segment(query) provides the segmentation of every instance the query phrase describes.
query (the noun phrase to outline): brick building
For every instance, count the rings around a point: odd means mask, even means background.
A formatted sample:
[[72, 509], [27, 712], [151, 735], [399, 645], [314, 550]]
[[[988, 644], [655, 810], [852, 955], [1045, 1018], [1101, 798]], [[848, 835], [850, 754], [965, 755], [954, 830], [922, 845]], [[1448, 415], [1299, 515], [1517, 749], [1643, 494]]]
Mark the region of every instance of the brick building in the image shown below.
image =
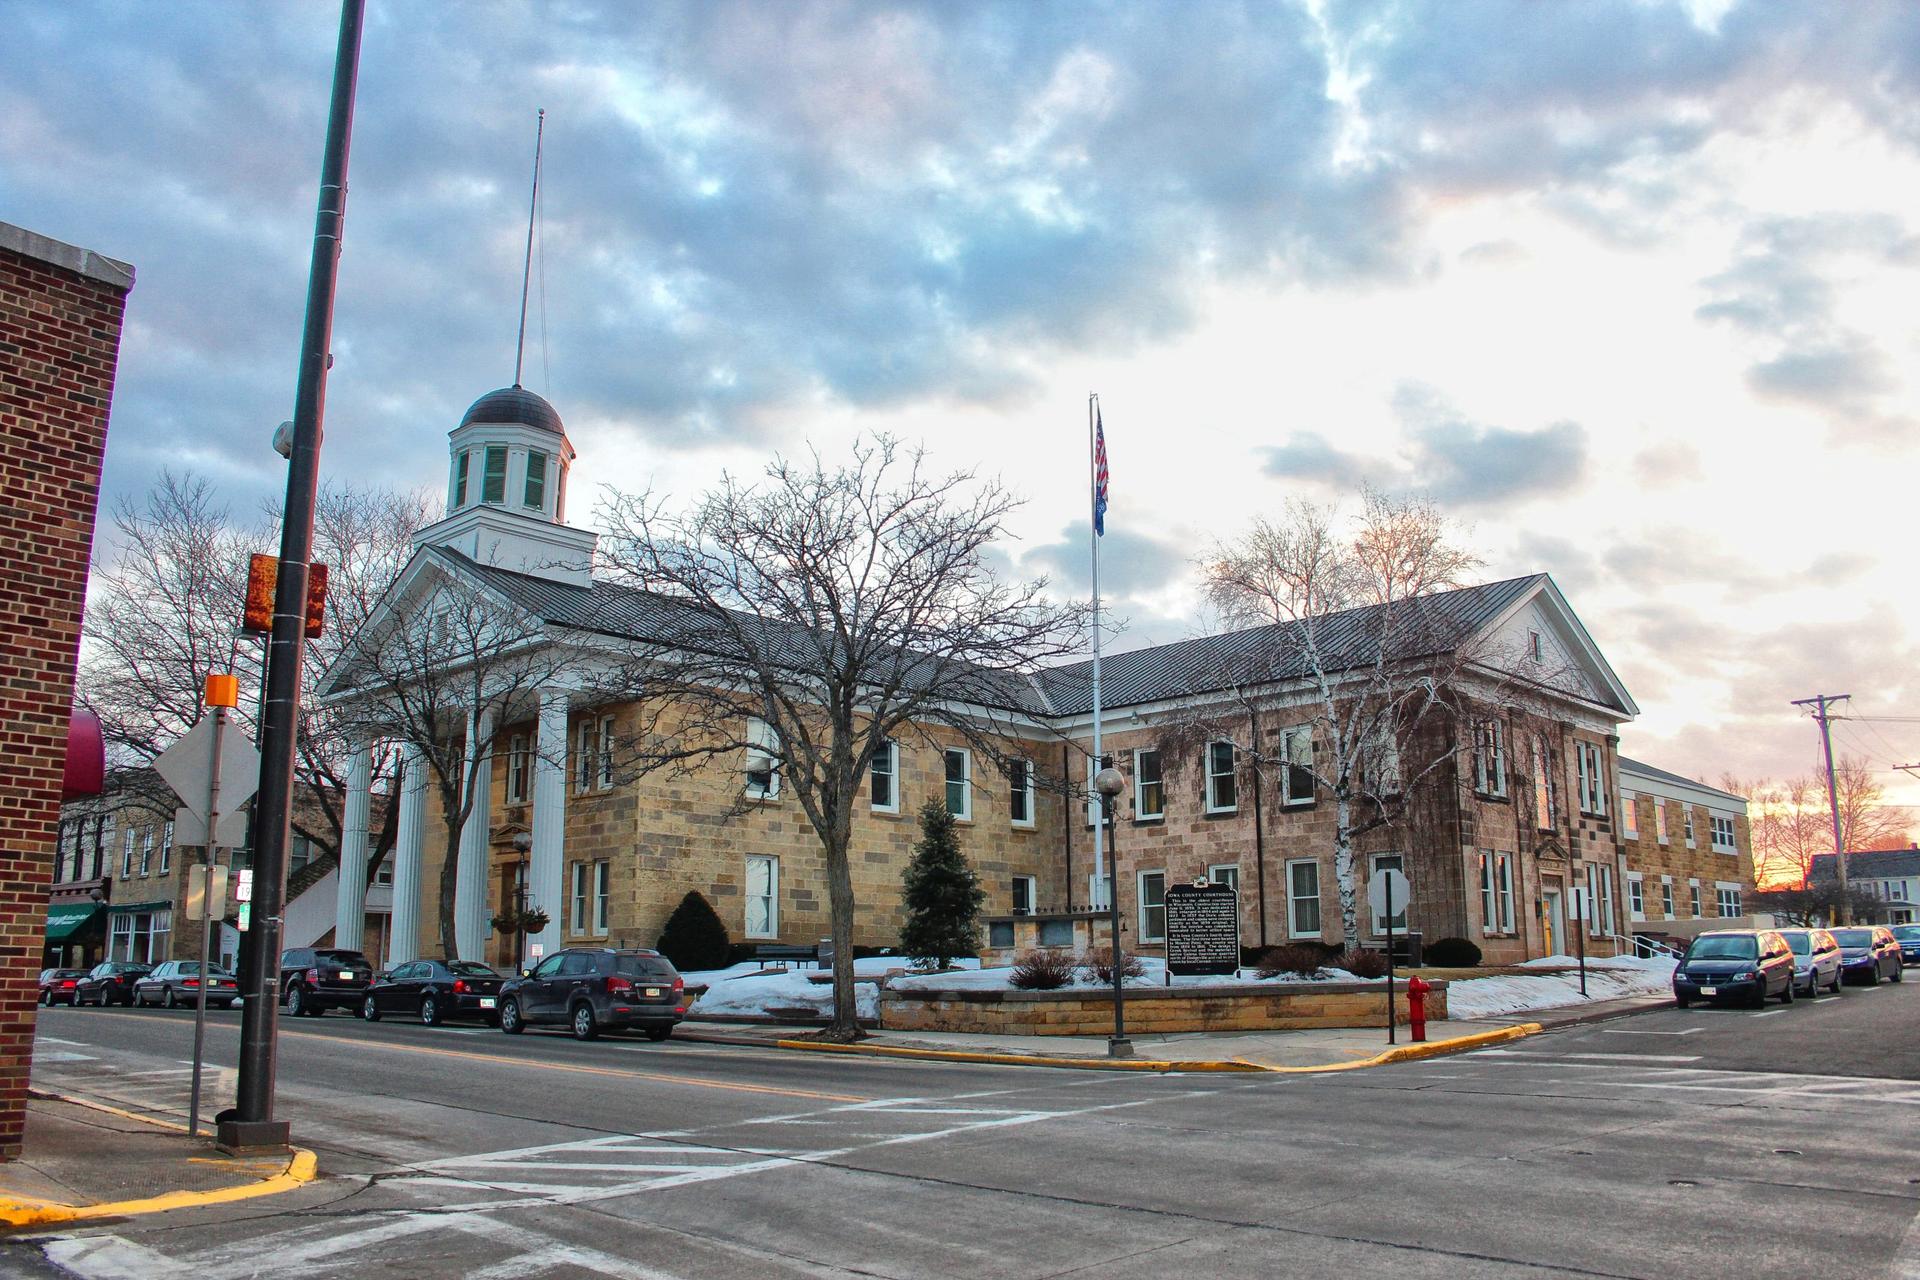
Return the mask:
[[[1409, 875], [1414, 903], [1400, 929], [1477, 941], [1492, 962], [1571, 951], [1582, 894], [1599, 900], [1585, 916], [1586, 950], [1606, 955], [1630, 946], [1627, 889], [1645, 869], [1623, 859], [1617, 730], [1639, 710], [1555, 585], [1543, 574], [1433, 596], [1429, 608], [1450, 639], [1425, 659], [1445, 669], [1473, 723], [1432, 726], [1434, 769], [1397, 820], [1362, 837], [1355, 858], [1360, 881], [1390, 865]], [[459, 834], [455, 932], [460, 954], [515, 966], [521, 938], [492, 931], [493, 914], [522, 901], [546, 913], [547, 927], [523, 940], [547, 951], [574, 942], [650, 945], [683, 893], [696, 888], [714, 903], [736, 939], [810, 943], [829, 932], [824, 853], [799, 807], [753, 759], [716, 763], [692, 777], [620, 777], [611, 747], [639, 730], [640, 704], [586, 694], [562, 680], [523, 695], [502, 711], [451, 711], [445, 735], [488, 744], [472, 811]], [[1150, 952], [1162, 944], [1166, 887], [1201, 879], [1238, 888], [1244, 944], [1341, 936], [1331, 795], [1287, 769], [1250, 768], [1249, 743], [1267, 760], [1303, 760], [1324, 748], [1300, 671], [1263, 670], [1254, 711], [1233, 713], [1239, 695], [1196, 678], [1246, 647], [1246, 632], [1116, 655], [1105, 664], [1104, 748], [1128, 778], [1127, 809], [1117, 820], [1118, 888], [1127, 944]], [[914, 810], [936, 797], [961, 817], [963, 847], [988, 892], [988, 913], [1085, 912], [1106, 893], [1091, 877], [1091, 685], [1084, 664], [1046, 671], [992, 712], [1004, 755], [1023, 760], [1017, 784], [935, 731], [898, 744], [875, 765], [868, 801], [853, 818], [857, 942], [888, 946], [898, 939], [901, 875], [915, 837]], [[480, 398], [452, 434], [448, 517], [421, 533], [395, 599], [454, 579], [522, 619], [554, 646], [614, 636], [658, 606], [643, 593], [593, 578], [594, 533], [564, 524], [565, 485], [575, 455], [553, 406], [516, 386]], [[437, 913], [421, 907], [440, 883], [449, 839], [416, 751], [399, 801], [390, 961], [439, 952]], [[1195, 711], [1253, 717], [1228, 743], [1192, 741]], [[353, 699], [353, 653], [328, 676], [329, 697]], [[343, 835], [343, 866], [364, 859], [365, 833]], [[1336, 623], [1364, 638], [1371, 616], [1362, 609]], [[1361, 940], [1377, 940], [1385, 926], [1362, 909]]]
[[1620, 931], [1679, 944], [1705, 929], [1749, 926], [1745, 901], [1754, 889], [1754, 871], [1746, 800], [1721, 790], [1625, 757], [1619, 760], [1621, 872], [1625, 924]]
[[0, 563], [0, 638], [9, 675], [5, 722], [0, 735], [10, 765], [0, 783], [0, 1033], [0, 1158], [17, 1157], [22, 1139], [37, 990], [62, 795], [67, 736], [99, 484], [126, 296], [134, 280], [131, 266], [0, 222]]

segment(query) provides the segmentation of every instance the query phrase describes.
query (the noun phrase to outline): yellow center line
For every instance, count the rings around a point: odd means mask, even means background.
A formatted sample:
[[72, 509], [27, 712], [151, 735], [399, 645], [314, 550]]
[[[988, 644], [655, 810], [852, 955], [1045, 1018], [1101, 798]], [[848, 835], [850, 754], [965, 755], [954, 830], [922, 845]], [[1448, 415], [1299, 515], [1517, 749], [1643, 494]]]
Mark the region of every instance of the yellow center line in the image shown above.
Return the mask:
[[665, 1073], [555, 1062], [465, 1051], [346, 1038], [319, 1033], [307, 1033], [282, 1030], [279, 1034], [284, 1038], [297, 1038], [323, 1041], [330, 1044], [374, 1048], [397, 1052], [436, 1056], [562, 1072], [654, 1080], [687, 1086], [818, 1100], [853, 1103], [872, 1101], [870, 1097], [734, 1082], [725, 1082]]

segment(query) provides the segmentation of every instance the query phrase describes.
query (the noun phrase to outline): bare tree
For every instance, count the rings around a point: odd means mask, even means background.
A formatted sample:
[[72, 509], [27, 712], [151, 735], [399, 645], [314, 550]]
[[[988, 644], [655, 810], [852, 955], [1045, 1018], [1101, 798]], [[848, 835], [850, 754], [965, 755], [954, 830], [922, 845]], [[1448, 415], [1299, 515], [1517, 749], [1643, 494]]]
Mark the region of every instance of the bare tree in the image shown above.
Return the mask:
[[1311, 788], [1331, 796], [1335, 809], [1334, 858], [1343, 936], [1349, 946], [1359, 939], [1356, 844], [1366, 834], [1399, 821], [1451, 765], [1461, 744], [1460, 727], [1475, 719], [1467, 670], [1487, 656], [1472, 648], [1466, 627], [1434, 598], [1462, 584], [1479, 561], [1455, 544], [1446, 520], [1428, 502], [1366, 491], [1359, 513], [1348, 522], [1333, 508], [1293, 502], [1279, 521], [1258, 520], [1241, 536], [1219, 543], [1201, 564], [1203, 586], [1212, 609], [1235, 632], [1213, 648], [1216, 657], [1187, 676], [1197, 710], [1169, 735], [1173, 762], [1204, 760], [1223, 743], [1231, 749], [1234, 769], [1252, 773], [1282, 792]]
[[[1835, 853], [1831, 810], [1824, 775], [1811, 773], [1776, 782], [1765, 779], [1745, 781], [1730, 776], [1722, 780], [1723, 789], [1749, 798], [1749, 822], [1757, 885], [1763, 888], [1806, 887], [1815, 856]], [[1906, 846], [1907, 816], [1901, 809], [1884, 803], [1884, 793], [1867, 760], [1845, 755], [1835, 762], [1835, 792], [1839, 801], [1842, 837], [1848, 851], [1888, 846], [1898, 848]]]
[[967, 473], [933, 475], [922, 452], [881, 437], [857, 446], [848, 465], [774, 460], [756, 485], [729, 478], [682, 511], [672, 513], [650, 495], [618, 495], [607, 505], [601, 548], [611, 574], [657, 595], [663, 606], [641, 648], [647, 666], [650, 715], [637, 752], [643, 770], [693, 770], [723, 760], [745, 769], [737, 810], [759, 795], [790, 787], [826, 853], [836, 1007], [827, 1037], [857, 1039], [851, 944], [856, 904], [848, 857], [854, 812], [875, 755], [893, 740], [954, 735], [1001, 769], [1033, 770], [1009, 742], [1021, 712], [1032, 709], [1030, 679], [1041, 664], [1076, 651], [1086, 608], [1049, 602], [1043, 581], [1004, 586], [989, 571], [988, 551], [1018, 503], [1002, 486]]

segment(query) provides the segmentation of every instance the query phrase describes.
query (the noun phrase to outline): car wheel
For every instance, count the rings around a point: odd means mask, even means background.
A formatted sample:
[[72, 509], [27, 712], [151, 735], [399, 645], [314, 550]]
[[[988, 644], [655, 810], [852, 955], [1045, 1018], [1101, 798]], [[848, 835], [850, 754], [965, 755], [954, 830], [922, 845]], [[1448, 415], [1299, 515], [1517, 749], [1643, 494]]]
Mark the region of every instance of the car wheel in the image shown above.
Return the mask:
[[440, 1026], [445, 1019], [435, 996], [430, 994], [423, 998], [419, 1010], [419, 1019], [422, 1024], [431, 1027]]
[[510, 998], [503, 1001], [499, 1013], [499, 1027], [504, 1033], [514, 1035], [520, 1034], [524, 1029], [517, 1000]]
[[1878, 986], [1882, 980], [1882, 976], [1880, 967], [1877, 963], [1867, 970], [1866, 981], [1868, 986]]
[[1841, 994], [1843, 986], [1842, 975], [1837, 968], [1830, 987], [1831, 992], [1836, 995]]
[[1674, 1001], [1676, 1008], [1683, 1009], [1689, 1008], [1692, 1003], [1690, 997], [1683, 995], [1676, 995]]
[[1904, 969], [1902, 965], [1896, 965], [1892, 970], [1890, 977], [1890, 981], [1897, 983], [1903, 982], [1904, 978]]
[[1789, 1005], [1793, 1003], [1796, 997], [1795, 984], [1791, 976], [1783, 987], [1780, 997], [1782, 1005]]
[[368, 1022], [376, 1022], [380, 1020], [380, 1011], [374, 998], [370, 995], [363, 999], [360, 1012], [363, 1019]]
[[307, 1011], [307, 1003], [304, 997], [302, 988], [297, 984], [289, 987], [285, 999], [285, 1004], [287, 1012], [290, 1017], [298, 1017], [304, 1015]]
[[165, 1007], [170, 1009], [177, 1008], [179, 1004], [177, 993], [173, 988], [169, 987], [165, 989], [164, 1003]]
[[668, 1039], [672, 1033], [672, 1027], [653, 1027], [646, 1029], [645, 1034], [650, 1041], [662, 1042]]
[[583, 1002], [575, 1007], [571, 1015], [570, 1026], [575, 1040], [588, 1041], [597, 1038], [599, 1034], [599, 1028], [590, 1004]]

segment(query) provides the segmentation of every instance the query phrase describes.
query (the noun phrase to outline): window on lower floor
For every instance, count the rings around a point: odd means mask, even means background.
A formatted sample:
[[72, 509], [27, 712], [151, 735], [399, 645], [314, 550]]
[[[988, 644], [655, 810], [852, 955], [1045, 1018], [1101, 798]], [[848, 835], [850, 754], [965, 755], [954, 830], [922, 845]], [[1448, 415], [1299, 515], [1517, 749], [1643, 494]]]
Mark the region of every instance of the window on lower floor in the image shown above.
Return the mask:
[[1663, 917], [1667, 919], [1674, 918], [1675, 899], [1674, 886], [1671, 877], [1663, 877], [1661, 883], [1661, 902]]
[[1482, 900], [1484, 931], [1489, 934], [1510, 934], [1514, 932], [1512, 863], [1510, 855], [1483, 849], [1479, 854], [1480, 888]]
[[1629, 873], [1626, 881], [1630, 919], [1636, 921], [1645, 921], [1645, 911], [1644, 884], [1639, 873]]
[[1165, 871], [1143, 871], [1138, 874], [1138, 916], [1139, 941], [1142, 945], [1164, 943], [1166, 935]]
[[1320, 936], [1322, 929], [1321, 916], [1319, 863], [1314, 859], [1297, 859], [1286, 863], [1289, 916], [1289, 936], [1299, 938]]
[[1690, 916], [1697, 919], [1702, 917], [1702, 898], [1701, 887], [1697, 880], [1690, 880], [1688, 885]]
[[776, 938], [779, 930], [779, 862], [776, 856], [748, 855], [746, 859], [745, 932], [747, 937]]
[[1209, 867], [1208, 874], [1208, 882], [1213, 885], [1232, 889], [1238, 892], [1240, 868], [1237, 864], [1216, 864]]
[[1037, 878], [1031, 875], [1013, 875], [1012, 880], [1012, 913], [1018, 915], [1032, 914], [1036, 910]]
[[1716, 887], [1716, 899], [1718, 914], [1721, 918], [1734, 918], [1742, 915], [1741, 887], [1737, 884], [1719, 883]]

